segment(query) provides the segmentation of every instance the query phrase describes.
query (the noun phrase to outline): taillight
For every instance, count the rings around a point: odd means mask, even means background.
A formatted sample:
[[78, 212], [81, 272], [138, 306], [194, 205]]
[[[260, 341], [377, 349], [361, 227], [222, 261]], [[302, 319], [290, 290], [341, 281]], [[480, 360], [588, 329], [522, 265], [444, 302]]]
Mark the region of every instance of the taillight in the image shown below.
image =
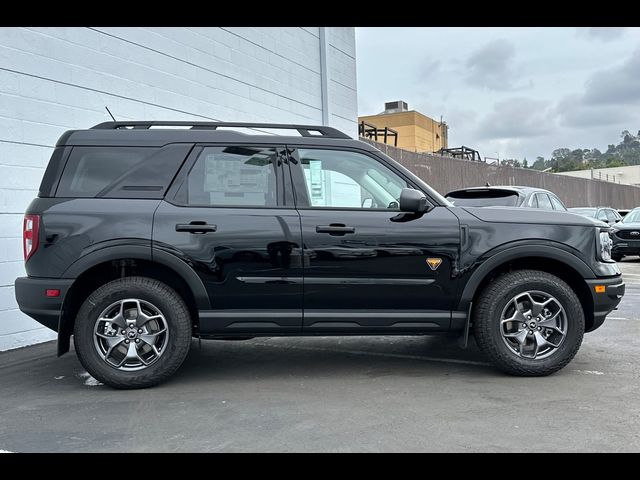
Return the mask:
[[26, 262], [37, 249], [39, 244], [39, 233], [40, 215], [25, 215], [23, 225], [23, 247], [24, 261]]

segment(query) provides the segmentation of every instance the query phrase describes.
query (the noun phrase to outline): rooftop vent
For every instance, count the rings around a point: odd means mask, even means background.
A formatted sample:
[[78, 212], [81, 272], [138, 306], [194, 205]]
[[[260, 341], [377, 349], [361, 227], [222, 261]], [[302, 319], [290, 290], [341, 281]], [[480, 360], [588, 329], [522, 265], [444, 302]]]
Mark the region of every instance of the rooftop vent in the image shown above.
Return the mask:
[[406, 102], [402, 101], [394, 101], [392, 102], [386, 102], [385, 105], [385, 109], [384, 113], [396, 113], [406, 111], [408, 111], [408, 105]]

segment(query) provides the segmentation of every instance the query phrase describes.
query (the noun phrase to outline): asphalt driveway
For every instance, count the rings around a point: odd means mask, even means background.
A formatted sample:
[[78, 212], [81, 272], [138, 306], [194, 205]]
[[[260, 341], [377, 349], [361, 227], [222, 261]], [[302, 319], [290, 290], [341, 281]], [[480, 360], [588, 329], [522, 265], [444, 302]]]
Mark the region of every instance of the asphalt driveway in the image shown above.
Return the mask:
[[543, 378], [518, 378], [505, 376], [486, 363], [472, 341], [468, 351], [459, 350], [455, 339], [444, 337], [396, 337], [274, 338], [232, 342], [218, 341], [194, 342], [191, 353], [179, 372], [169, 382], [149, 390], [119, 391], [97, 384], [82, 368], [73, 353], [56, 359], [54, 342], [0, 354], [0, 450], [19, 452], [226, 451], [506, 451], [640, 451], [640, 259], [634, 257], [621, 264], [628, 290], [619, 310], [612, 313], [602, 328], [586, 336], [581, 349], [571, 364], [555, 375]]

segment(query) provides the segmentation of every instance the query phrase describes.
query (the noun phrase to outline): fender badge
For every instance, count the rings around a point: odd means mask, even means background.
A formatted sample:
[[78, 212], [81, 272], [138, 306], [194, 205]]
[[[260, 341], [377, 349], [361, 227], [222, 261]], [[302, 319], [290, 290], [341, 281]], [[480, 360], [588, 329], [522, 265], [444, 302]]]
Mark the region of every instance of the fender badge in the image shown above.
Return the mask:
[[437, 270], [437, 269], [441, 264], [443, 259], [439, 258], [428, 258], [427, 257], [426, 262], [433, 271]]

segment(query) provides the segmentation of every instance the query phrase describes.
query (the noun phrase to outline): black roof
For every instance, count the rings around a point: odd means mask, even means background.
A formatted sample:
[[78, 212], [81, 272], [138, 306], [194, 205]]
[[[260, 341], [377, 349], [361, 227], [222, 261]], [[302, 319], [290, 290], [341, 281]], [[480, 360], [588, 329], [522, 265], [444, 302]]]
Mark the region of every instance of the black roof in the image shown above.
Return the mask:
[[541, 188], [537, 187], [523, 186], [516, 186], [509, 185], [505, 186], [486, 186], [470, 187], [454, 190], [446, 194], [449, 195], [460, 192], [473, 191], [501, 190], [506, 191], [511, 191], [519, 193], [525, 195], [531, 192], [535, 191], [539, 191], [553, 193], [548, 190]]
[[[327, 145], [328, 143], [338, 146], [355, 146], [369, 150], [374, 148], [363, 142], [355, 140], [344, 133], [332, 127], [313, 125], [254, 123], [224, 122], [189, 122], [167, 121], [131, 121], [129, 122], [106, 122], [84, 130], [71, 130], [64, 133], [57, 142], [57, 146], [73, 145], [80, 146], [116, 145], [139, 146], [160, 146], [172, 143], [215, 143], [219, 142], [265, 144]], [[299, 135], [277, 135], [268, 130], [295, 130]], [[255, 136], [232, 129], [248, 129], [256, 133]]]

